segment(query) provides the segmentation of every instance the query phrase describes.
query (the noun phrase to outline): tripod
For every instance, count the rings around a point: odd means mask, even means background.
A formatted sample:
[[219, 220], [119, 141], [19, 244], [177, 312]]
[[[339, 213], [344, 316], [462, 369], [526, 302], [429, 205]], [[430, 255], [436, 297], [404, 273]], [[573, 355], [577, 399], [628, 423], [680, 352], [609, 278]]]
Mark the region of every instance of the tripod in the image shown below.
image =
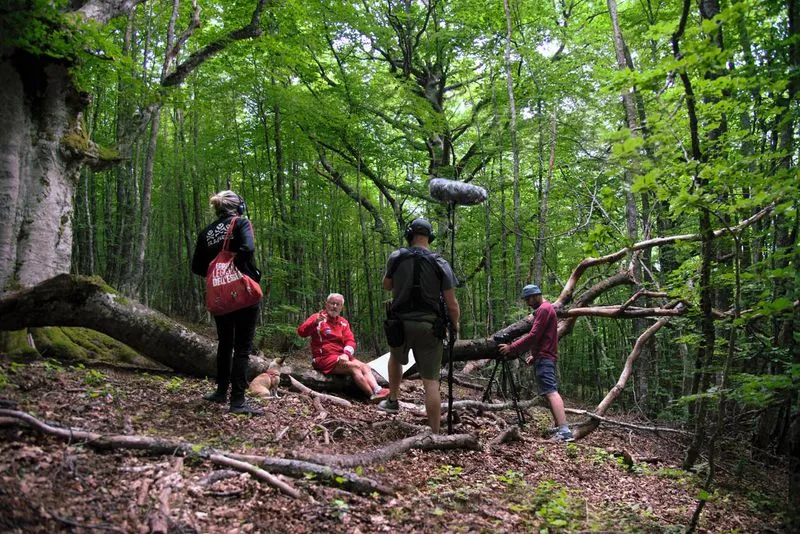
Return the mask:
[[482, 402], [489, 401], [492, 387], [495, 382], [495, 377], [499, 366], [500, 368], [500, 377], [497, 381], [498, 389], [505, 398], [506, 390], [510, 390], [512, 402], [516, 412], [520, 428], [524, 427], [525, 423], [525, 419], [524, 414], [518, 403], [518, 392], [514, 378], [509, 367], [510, 360], [505, 358], [495, 359], [495, 364], [487, 386], [483, 394]]

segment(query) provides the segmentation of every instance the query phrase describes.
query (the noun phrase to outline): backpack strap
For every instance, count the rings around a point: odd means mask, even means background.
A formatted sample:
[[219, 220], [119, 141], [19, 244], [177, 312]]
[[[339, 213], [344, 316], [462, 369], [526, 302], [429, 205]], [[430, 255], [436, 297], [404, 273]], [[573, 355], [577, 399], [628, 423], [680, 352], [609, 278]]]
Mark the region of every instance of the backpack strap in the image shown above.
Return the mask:
[[225, 236], [222, 248], [222, 250], [229, 250], [229, 242], [236, 222], [239, 217], [238, 216], [234, 216], [230, 223]]

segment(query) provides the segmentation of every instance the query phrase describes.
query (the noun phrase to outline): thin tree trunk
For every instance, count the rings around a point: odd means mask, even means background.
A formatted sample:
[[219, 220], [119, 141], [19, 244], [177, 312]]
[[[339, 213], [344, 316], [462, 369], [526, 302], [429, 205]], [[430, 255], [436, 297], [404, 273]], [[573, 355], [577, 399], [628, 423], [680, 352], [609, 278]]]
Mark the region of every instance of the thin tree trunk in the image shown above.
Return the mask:
[[515, 102], [511, 62], [511, 53], [513, 28], [509, 4], [509, 0], [503, 0], [506, 24], [506, 35], [504, 57], [507, 90], [509, 99], [510, 124], [509, 130], [512, 153], [513, 181], [513, 226], [515, 234], [514, 263], [514, 288], [519, 288], [521, 281], [522, 233], [520, 223], [520, 189], [519, 166], [519, 151], [517, 139], [517, 111]]
[[[631, 167], [624, 170], [625, 184], [625, 195], [627, 236], [630, 242], [635, 242], [639, 239], [638, 224], [638, 209], [632, 189], [633, 177], [639, 173], [639, 164], [635, 157], [631, 159]], [[612, 25], [617, 66], [620, 71], [633, 70], [633, 66], [629, 63], [622, 31], [619, 23], [616, 0], [606, 0]], [[642, 348], [642, 353], [639, 358], [639, 366], [634, 377], [637, 400], [644, 404], [649, 394], [648, 371], [649, 365], [652, 358], [651, 352], [652, 345], [648, 344]], [[630, 135], [635, 137], [639, 135], [639, 128], [634, 95], [631, 91], [625, 89], [622, 93], [622, 101], [626, 120], [626, 124], [630, 131]], [[633, 276], [636, 284], [632, 289], [633, 293], [640, 290], [642, 281], [642, 270], [637, 260], [634, 265]], [[632, 324], [633, 336], [637, 337], [647, 326], [646, 321], [634, 320]]]
[[541, 190], [539, 212], [539, 223], [533, 272], [532, 275], [532, 281], [541, 287], [543, 280], [543, 266], [546, 246], [548, 207], [549, 192], [551, 184], [555, 160], [557, 136], [557, 107], [554, 105], [551, 122], [551, 142], [549, 163], [546, 178]]

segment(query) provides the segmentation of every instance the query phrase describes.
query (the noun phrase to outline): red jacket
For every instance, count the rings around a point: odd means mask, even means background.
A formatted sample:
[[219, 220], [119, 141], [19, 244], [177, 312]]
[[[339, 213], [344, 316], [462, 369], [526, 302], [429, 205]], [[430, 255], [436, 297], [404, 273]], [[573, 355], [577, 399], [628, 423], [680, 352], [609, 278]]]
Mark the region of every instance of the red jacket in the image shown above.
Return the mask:
[[314, 367], [326, 373], [330, 372], [341, 354], [347, 354], [351, 360], [356, 347], [355, 339], [347, 320], [340, 316], [335, 319], [327, 317], [318, 324], [314, 324], [320, 312], [311, 315], [297, 329], [297, 333], [302, 337], [311, 337], [311, 349]]
[[544, 300], [534, 314], [534, 319], [530, 332], [514, 341], [510, 346], [512, 353], [518, 353], [529, 349], [534, 360], [540, 358], [549, 359], [555, 361], [557, 358], [558, 340], [557, 329], [557, 315], [551, 303]]

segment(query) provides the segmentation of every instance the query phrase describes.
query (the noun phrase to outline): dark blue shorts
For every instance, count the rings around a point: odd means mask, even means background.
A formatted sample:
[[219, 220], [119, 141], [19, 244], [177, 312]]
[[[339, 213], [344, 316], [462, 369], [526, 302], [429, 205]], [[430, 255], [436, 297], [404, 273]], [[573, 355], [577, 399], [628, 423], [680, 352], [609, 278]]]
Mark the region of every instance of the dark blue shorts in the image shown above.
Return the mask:
[[556, 362], [552, 360], [543, 358], [538, 358], [534, 364], [536, 380], [539, 394], [542, 395], [546, 395], [557, 391], [556, 372]]

